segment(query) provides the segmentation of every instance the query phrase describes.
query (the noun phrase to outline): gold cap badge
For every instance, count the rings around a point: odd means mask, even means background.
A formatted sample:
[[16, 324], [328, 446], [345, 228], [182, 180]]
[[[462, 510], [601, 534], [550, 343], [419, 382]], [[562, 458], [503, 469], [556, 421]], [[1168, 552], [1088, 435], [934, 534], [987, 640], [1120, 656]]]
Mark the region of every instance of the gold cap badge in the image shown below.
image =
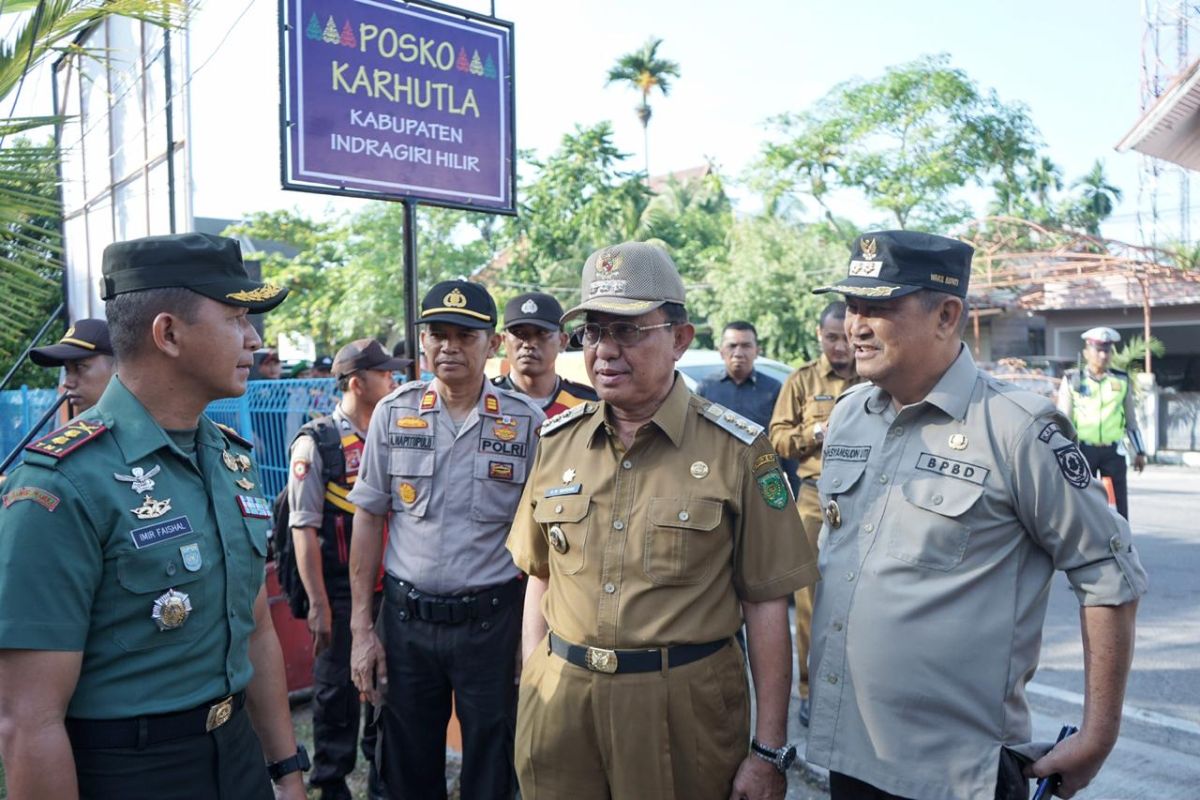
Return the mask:
[[463, 293], [457, 288], [455, 288], [443, 298], [443, 305], [450, 308], [464, 308], [467, 304], [467, 299]]

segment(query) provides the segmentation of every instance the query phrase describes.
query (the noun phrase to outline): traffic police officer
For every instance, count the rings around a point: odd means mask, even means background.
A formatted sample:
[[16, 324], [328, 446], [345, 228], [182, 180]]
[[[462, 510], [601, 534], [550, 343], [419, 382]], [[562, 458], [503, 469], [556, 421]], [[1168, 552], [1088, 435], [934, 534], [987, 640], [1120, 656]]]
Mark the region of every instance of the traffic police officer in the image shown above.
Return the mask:
[[555, 363], [559, 352], [567, 346], [568, 338], [561, 326], [562, 308], [557, 299], [546, 293], [532, 292], [515, 296], [505, 307], [503, 340], [509, 372], [492, 380], [496, 386], [528, 395], [538, 403], [547, 417], [552, 417], [586, 401], [599, 399], [591, 387], [559, 377], [555, 371]]
[[110, 245], [104, 252], [102, 289], [120, 370], [95, 407], [59, 430], [29, 445], [24, 465], [11, 475], [0, 512], [0, 746], [11, 796], [26, 798], [272, 798], [270, 775], [278, 778], [281, 795], [298, 800], [305, 795], [298, 770], [308, 762], [293, 740], [280, 647], [272, 626], [263, 582], [270, 510], [248, 442], [201, 415], [209, 401], [244, 393], [254, 351], [261, 343], [246, 314], [267, 311], [283, 300], [287, 290], [249, 280], [235, 240], [192, 233], [139, 239]]
[[115, 366], [107, 323], [100, 319], [80, 319], [70, 327], [56, 344], [30, 349], [30, 359], [39, 366], [49, 368], [60, 367], [64, 369], [62, 387], [67, 394], [71, 405], [71, 416], [79, 415], [96, 404], [111, 379]]
[[[744, 797], [782, 799], [795, 749], [785, 743], [791, 662], [786, 597], [818, 576], [776, 456], [758, 424], [692, 394], [673, 367], [695, 336], [685, 310], [683, 284], [671, 258], [657, 246], [630, 242], [595, 251], [583, 266], [582, 301], [564, 319], [587, 315], [581, 331], [587, 370], [601, 397], [549, 420], [507, 543], [516, 564], [528, 573], [516, 755], [522, 798], [723, 800]], [[745, 620], [757, 702], [755, 741], [751, 742], [744, 654], [734, 637]]]
[[[800, 481], [797, 505], [807, 540], [816, 553], [823, 519], [816, 486], [821, 468], [821, 451], [828, 421], [837, 397], [849, 387], [859, 382], [844, 328], [845, 303], [833, 301], [821, 312], [817, 333], [822, 352], [819, 358], [803, 365], [790, 375], [783, 385], [770, 423], [769, 439], [782, 458], [795, 460]], [[806, 727], [809, 721], [809, 680], [808, 659], [811, 636], [811, 620], [815, 587], [807, 587], [795, 593], [795, 638], [799, 670], [798, 683], [800, 700], [799, 721]]]
[[1135, 449], [1134, 468], [1140, 474], [1146, 461], [1143, 442], [1137, 422], [1132, 387], [1128, 374], [1110, 367], [1112, 349], [1120, 340], [1120, 335], [1113, 328], [1095, 327], [1083, 333], [1086, 368], [1068, 369], [1060, 385], [1058, 407], [1074, 425], [1081, 449], [1093, 474], [1111, 478], [1118, 512], [1128, 520], [1127, 466], [1124, 440], [1127, 436]]
[[[826, 516], [819, 555], [824, 579], [818, 587], [813, 622], [811, 721], [806, 758], [831, 770], [831, 797], [935, 800], [1028, 797], [1026, 774], [1063, 776], [1057, 795], [1068, 798], [1090, 781], [1115, 743], [1133, 647], [1134, 615], [1147, 583], [1124, 520], [1110, 512], [1072, 438], [1071, 424], [1044, 398], [992, 378], [977, 368], [961, 339], [972, 249], [959, 241], [912, 231], [884, 231], [858, 237], [846, 278], [820, 290], [847, 296], [846, 330], [861, 378], [869, 381], [842, 394], [829, 421], [818, 488]], [[1036, 668], [1051, 579], [1055, 570], [1063, 570], [1080, 600], [1087, 682], [1081, 731], [1052, 748], [1030, 745], [1030, 714], [1024, 691]]]
[[[397, 386], [393, 374], [410, 366], [411, 360], [391, 357], [375, 339], [359, 339], [340, 348], [331, 368], [342, 396], [332, 413], [305, 424], [292, 443], [288, 482], [289, 516], [298, 573], [308, 599], [307, 623], [314, 639], [313, 756], [312, 786], [321, 788], [321, 800], [344, 800], [351, 797], [345, 778], [354, 768], [361, 712], [358, 693], [350, 677], [350, 606], [349, 555], [352, 539], [354, 506], [346, 497], [357, 479], [367, 428], [377, 403]], [[375, 726], [370, 706], [363, 744], [378, 792], [374, 769]], [[321, 440], [326, 439], [335, 447], [326, 452]], [[327, 465], [323, 451], [334, 457]]]
[[[496, 800], [510, 796], [514, 784], [512, 760], [516, 665], [525, 581], [504, 550], [504, 540], [537, 446], [537, 428], [546, 417], [528, 397], [493, 387], [485, 378], [484, 365], [498, 347], [496, 306], [484, 286], [463, 280], [436, 284], [421, 302], [422, 347], [436, 379], [406, 383], [381, 401], [372, 417], [357, 482], [347, 498], [357, 507], [351, 551], [352, 630], [352, 672], [356, 685], [374, 702], [383, 697], [377, 766], [391, 798], [445, 799], [445, 740], [452, 699], [462, 727], [463, 759], [460, 782], [462, 800]], [[384, 600], [377, 625], [372, 625], [371, 600], [381, 556], [385, 565]], [[382, 554], [382, 533], [387, 522], [387, 553]]]

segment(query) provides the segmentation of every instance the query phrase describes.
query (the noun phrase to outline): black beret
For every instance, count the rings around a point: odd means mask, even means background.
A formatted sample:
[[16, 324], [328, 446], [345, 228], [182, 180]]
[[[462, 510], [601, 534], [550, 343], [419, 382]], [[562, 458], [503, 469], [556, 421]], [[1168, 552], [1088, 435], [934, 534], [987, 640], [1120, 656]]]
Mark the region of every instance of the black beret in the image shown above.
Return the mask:
[[256, 313], [268, 311], [281, 303], [287, 295], [288, 289], [251, 280], [244, 267], [239, 244], [234, 239], [199, 233], [185, 233], [149, 237], [114, 243], [106, 248], [103, 255], [102, 299], [106, 300], [123, 293], [162, 288], [186, 288], [225, 304], [245, 307]]

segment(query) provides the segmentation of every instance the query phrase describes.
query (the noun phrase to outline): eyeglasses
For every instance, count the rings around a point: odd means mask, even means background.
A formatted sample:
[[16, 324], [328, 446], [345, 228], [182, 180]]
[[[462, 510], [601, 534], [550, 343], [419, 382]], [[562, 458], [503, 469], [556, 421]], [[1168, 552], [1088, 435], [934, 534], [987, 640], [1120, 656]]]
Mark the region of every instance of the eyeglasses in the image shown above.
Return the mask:
[[602, 325], [595, 323], [587, 323], [578, 328], [584, 345], [590, 347], [597, 347], [606, 332], [618, 346], [629, 347], [638, 344], [645, 336], [648, 331], [670, 327], [676, 323], [669, 322], [653, 325], [643, 326], [628, 322], [614, 322], [607, 325]]

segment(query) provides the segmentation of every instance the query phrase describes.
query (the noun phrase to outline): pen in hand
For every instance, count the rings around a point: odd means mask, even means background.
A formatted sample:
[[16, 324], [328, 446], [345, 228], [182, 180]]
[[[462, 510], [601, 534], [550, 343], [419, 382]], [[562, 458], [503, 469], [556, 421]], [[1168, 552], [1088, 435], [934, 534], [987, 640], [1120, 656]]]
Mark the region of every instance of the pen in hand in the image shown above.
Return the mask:
[[[1057, 788], [1061, 781], [1061, 776], [1056, 773], [1040, 779], [1037, 784], [1035, 792], [1030, 800], [1045, 800], [1052, 795], [1053, 791]], [[1068, 737], [1078, 732], [1076, 727], [1068, 724], [1062, 727], [1056, 741], [1056, 745]]]

